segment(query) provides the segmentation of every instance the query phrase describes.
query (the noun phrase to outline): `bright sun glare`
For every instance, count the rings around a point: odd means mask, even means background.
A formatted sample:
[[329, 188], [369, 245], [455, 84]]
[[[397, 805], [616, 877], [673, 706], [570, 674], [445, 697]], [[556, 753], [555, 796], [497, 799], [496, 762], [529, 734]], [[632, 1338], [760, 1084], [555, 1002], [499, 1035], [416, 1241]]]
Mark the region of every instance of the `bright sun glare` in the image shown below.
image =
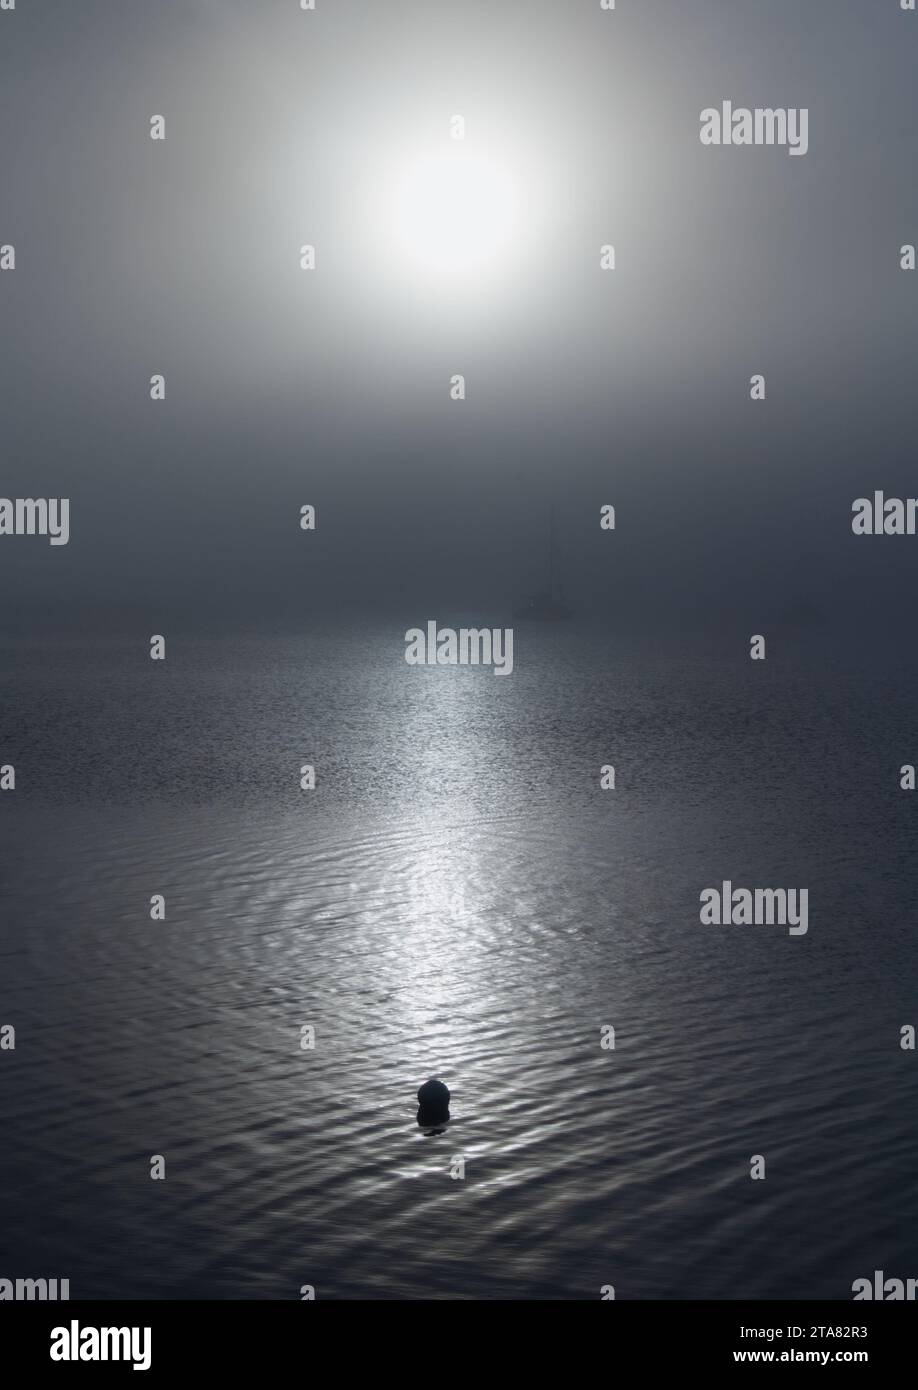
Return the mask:
[[458, 146], [443, 153], [417, 159], [395, 180], [390, 213], [392, 235], [402, 255], [413, 269], [444, 277], [480, 276], [498, 265], [512, 243], [514, 232], [514, 198], [511, 180], [497, 165]]

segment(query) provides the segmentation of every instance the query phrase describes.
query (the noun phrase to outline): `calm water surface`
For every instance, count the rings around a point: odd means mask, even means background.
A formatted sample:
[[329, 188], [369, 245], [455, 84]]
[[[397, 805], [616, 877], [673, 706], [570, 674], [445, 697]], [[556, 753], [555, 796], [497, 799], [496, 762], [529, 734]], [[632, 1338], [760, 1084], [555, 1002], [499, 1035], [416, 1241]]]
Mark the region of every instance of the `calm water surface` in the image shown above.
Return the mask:
[[[730, 646], [641, 647], [575, 625], [517, 634], [515, 673], [405, 667], [401, 628], [243, 641], [171, 641], [164, 666], [128, 642], [2, 649], [0, 761], [16, 763], [17, 791], [0, 795], [0, 1021], [16, 1025], [17, 1050], [0, 1054], [0, 1275], [70, 1277], [72, 1297], [296, 1298], [307, 1283], [322, 1297], [596, 1298], [606, 1282], [623, 1298], [850, 1298], [852, 1280], [876, 1270], [918, 1277], [918, 1065], [898, 1044], [901, 1025], [918, 1022], [914, 798], [898, 789], [899, 764], [918, 760], [913, 669], [906, 660], [845, 662], [829, 649], [752, 664]], [[779, 928], [701, 927], [698, 893], [727, 877], [737, 885], [809, 888], [810, 932], [795, 939]], [[454, 1092], [447, 1133], [426, 1138], [415, 1125], [415, 1089], [437, 1073]], [[299, 767], [316, 764], [318, 789], [299, 791]], [[149, 1180], [151, 1154], [166, 1156], [166, 1182]], [[617, 791], [598, 789], [603, 763], [615, 764]], [[151, 894], [166, 896], [166, 921], [149, 920]], [[753, 1153], [766, 1156], [766, 1181], [748, 1178]], [[604, 1024], [616, 1028], [615, 1051], [599, 1048]], [[315, 1026], [315, 1050], [300, 1049], [302, 1025]], [[465, 1158], [465, 1180], [448, 1176], [456, 1155]]]

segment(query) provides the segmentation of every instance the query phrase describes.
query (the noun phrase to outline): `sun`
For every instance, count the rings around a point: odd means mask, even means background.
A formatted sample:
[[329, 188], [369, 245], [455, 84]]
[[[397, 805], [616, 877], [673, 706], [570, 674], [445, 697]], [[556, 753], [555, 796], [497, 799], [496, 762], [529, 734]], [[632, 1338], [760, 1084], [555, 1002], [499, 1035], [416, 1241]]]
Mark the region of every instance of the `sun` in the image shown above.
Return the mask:
[[486, 156], [472, 152], [457, 141], [450, 149], [416, 157], [394, 174], [389, 207], [389, 230], [396, 250], [406, 267], [429, 276], [451, 280], [478, 279], [500, 268], [510, 254], [516, 234], [516, 202], [513, 181], [508, 172]]

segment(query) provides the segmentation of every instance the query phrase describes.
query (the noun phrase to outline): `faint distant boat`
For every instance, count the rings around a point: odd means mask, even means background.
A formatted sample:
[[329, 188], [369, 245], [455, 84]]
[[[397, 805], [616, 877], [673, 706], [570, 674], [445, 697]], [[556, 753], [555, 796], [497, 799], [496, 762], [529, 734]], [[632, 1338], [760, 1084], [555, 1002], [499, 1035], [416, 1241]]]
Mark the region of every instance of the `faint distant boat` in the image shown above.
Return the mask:
[[572, 610], [560, 596], [553, 595], [550, 591], [543, 591], [529, 596], [514, 609], [514, 617], [522, 620], [554, 621], [572, 618]]
[[566, 620], [573, 616], [573, 611], [564, 599], [558, 572], [555, 540], [554, 513], [552, 509], [549, 519], [548, 587], [525, 597], [514, 610], [514, 617], [521, 620], [550, 621]]
[[826, 619], [824, 611], [808, 598], [799, 598], [786, 604], [778, 615], [778, 622], [783, 626], [790, 628], [809, 628], [823, 625]]

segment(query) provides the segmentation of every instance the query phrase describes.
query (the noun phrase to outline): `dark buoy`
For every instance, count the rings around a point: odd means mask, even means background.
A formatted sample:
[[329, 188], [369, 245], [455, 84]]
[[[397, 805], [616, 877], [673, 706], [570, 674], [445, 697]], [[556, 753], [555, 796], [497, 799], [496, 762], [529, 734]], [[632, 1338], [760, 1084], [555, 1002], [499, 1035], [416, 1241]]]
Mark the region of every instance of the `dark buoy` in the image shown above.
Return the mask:
[[439, 1079], [431, 1078], [420, 1087], [417, 1094], [419, 1108], [417, 1116], [418, 1125], [426, 1129], [447, 1124], [450, 1117], [449, 1112], [450, 1092], [447, 1086]]

